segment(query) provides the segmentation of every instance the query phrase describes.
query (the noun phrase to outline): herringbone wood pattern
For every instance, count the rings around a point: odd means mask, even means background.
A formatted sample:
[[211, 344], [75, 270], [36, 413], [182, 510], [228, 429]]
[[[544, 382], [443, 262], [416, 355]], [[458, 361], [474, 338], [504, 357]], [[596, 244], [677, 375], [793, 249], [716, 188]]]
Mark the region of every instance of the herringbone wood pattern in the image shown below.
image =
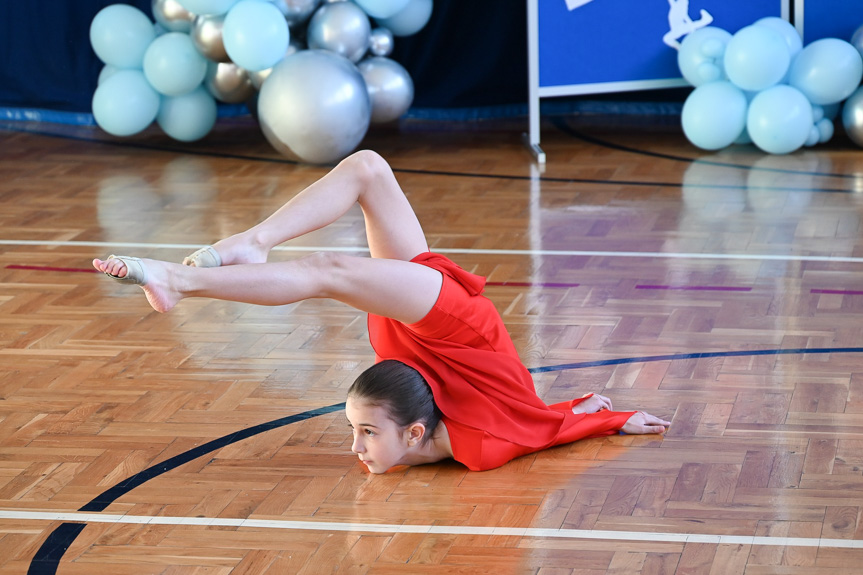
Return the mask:
[[[597, 390], [623, 408], [642, 408], [674, 421], [666, 438], [619, 436], [584, 441], [526, 457], [491, 472], [470, 473], [454, 462], [368, 476], [352, 454], [344, 412], [336, 411], [240, 440], [141, 483], [99, 512], [111, 515], [441, 526], [441, 533], [378, 532], [360, 527], [347, 530], [89, 522], [61, 557], [58, 573], [319, 573], [756, 574], [851, 573], [860, 566], [863, 549], [836, 545], [835, 540], [863, 540], [863, 354], [849, 351], [863, 342], [863, 262], [817, 259], [863, 257], [860, 152], [844, 141], [778, 158], [744, 147], [707, 157], [687, 145], [676, 126], [578, 126], [575, 134], [546, 126], [543, 137], [550, 161], [544, 173], [533, 172], [517, 126], [490, 124], [467, 131], [406, 122], [400, 129], [374, 131], [365, 142], [390, 160], [435, 249], [450, 250], [458, 264], [489, 277], [488, 295], [498, 306], [528, 367], [555, 367], [535, 376], [538, 392], [550, 403]], [[274, 309], [189, 299], [167, 315], [153, 313], [139, 292], [88, 272], [90, 259], [112, 251], [180, 260], [188, 251], [167, 244], [205, 244], [256, 223], [326, 169], [282, 162], [253, 125], [225, 124], [204, 143], [180, 146], [154, 132], [128, 140], [109, 140], [94, 129], [7, 124], [0, 134], [0, 230], [0, 511], [75, 512], [123, 479], [223, 436], [289, 415], [340, 403], [351, 380], [372, 362], [362, 315], [340, 304], [316, 300]], [[0, 519], [0, 574], [24, 573], [59, 520]], [[735, 541], [545, 537], [509, 531], [458, 532], [458, 526], [768, 537], [776, 544], [758, 545]], [[362, 216], [354, 211], [339, 222], [290, 245], [363, 247]], [[565, 368], [566, 364], [653, 356], [670, 358]], [[630, 252], [705, 254], [681, 258], [636, 257]], [[783, 538], [821, 538], [835, 544], [809, 547]], [[758, 355], [757, 351], [810, 349], [814, 352]], [[295, 257], [281, 250], [272, 259]]]

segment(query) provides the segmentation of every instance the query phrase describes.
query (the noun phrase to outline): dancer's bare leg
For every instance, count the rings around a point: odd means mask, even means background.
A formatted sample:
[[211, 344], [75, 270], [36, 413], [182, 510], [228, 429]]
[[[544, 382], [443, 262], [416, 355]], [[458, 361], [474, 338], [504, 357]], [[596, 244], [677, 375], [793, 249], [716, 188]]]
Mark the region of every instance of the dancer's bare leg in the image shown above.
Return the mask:
[[428, 248], [421, 226], [388, 164], [376, 152], [360, 151], [348, 157], [322, 178], [298, 194], [261, 223], [245, 231], [215, 243], [213, 247], [221, 257], [223, 265], [265, 262], [269, 251], [279, 244], [323, 227], [337, 220], [357, 202], [364, 212], [368, 245], [373, 257], [409, 260]]
[[[154, 260], [143, 260], [149, 276], [144, 290], [153, 308], [164, 313], [185, 297], [205, 297], [263, 305], [280, 305], [317, 297], [336, 299], [364, 311], [387, 316], [410, 323], [420, 320], [434, 306], [442, 281], [440, 272], [406, 261], [428, 249], [420, 224], [386, 162], [373, 152], [360, 152], [345, 160], [326, 176], [299, 194], [266, 220], [248, 231], [220, 242], [228, 248], [220, 256], [235, 265], [197, 269]], [[368, 242], [373, 258], [352, 257], [338, 254], [318, 254], [292, 261], [268, 264], [259, 263], [274, 245], [330, 223], [346, 211], [357, 201], [365, 214]], [[121, 277], [126, 275], [125, 265], [117, 259], [97, 260], [92, 263], [98, 270]]]

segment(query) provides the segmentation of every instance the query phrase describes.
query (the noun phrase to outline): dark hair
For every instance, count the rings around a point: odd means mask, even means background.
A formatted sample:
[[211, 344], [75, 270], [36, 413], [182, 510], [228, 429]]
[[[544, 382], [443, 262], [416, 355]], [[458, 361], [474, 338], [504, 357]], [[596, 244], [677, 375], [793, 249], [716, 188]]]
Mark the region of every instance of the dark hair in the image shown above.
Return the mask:
[[348, 390], [348, 396], [363, 400], [373, 405], [383, 407], [396, 424], [404, 428], [415, 422], [422, 422], [427, 429], [422, 441], [424, 443], [430, 439], [442, 415], [434, 400], [431, 389], [421, 374], [413, 368], [397, 360], [383, 360], [364, 371], [354, 382]]

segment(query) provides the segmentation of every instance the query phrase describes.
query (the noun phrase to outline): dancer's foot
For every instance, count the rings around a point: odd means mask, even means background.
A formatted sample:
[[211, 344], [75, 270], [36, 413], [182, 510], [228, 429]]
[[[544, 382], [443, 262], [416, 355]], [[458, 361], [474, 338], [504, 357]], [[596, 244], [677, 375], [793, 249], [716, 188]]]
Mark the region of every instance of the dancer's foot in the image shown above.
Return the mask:
[[196, 267], [215, 267], [227, 265], [259, 263], [265, 263], [270, 249], [256, 241], [252, 233], [244, 232], [221, 240], [197, 251], [183, 260], [184, 265]]
[[[130, 283], [138, 285], [143, 289], [150, 304], [154, 310], [163, 313], [173, 308], [182, 298], [181, 293], [173, 287], [174, 271], [171, 267], [177, 265], [156, 260], [132, 258], [128, 258], [121, 256], [112, 256], [106, 260], [94, 259], [93, 266], [98, 270], [117, 279], [124, 279], [130, 276]], [[134, 276], [130, 275], [129, 265], [133, 265], [132, 261], [137, 268]], [[131, 261], [128, 265], [124, 260]]]

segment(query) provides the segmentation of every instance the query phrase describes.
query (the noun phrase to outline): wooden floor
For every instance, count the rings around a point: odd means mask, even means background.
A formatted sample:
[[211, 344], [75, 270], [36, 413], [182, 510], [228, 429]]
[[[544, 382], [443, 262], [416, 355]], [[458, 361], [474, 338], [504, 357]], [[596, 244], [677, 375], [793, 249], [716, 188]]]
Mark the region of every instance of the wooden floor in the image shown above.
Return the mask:
[[[93, 128], [17, 123], [0, 126], [0, 574], [192, 574], [375, 573], [731, 575], [856, 573], [863, 560], [863, 152], [844, 139], [779, 158], [744, 146], [708, 155], [689, 146], [675, 123], [558, 119], [542, 128], [548, 167], [540, 171], [521, 142], [525, 122], [454, 125], [413, 122], [372, 132], [364, 143], [389, 159], [425, 227], [431, 246], [483, 275], [544, 400], [553, 403], [592, 391], [608, 394], [619, 409], [642, 408], [673, 421], [665, 438], [621, 435], [584, 441], [519, 459], [497, 470], [475, 474], [452, 462], [370, 476], [350, 452], [350, 434], [341, 404], [352, 379], [372, 362], [363, 315], [340, 304], [317, 300], [276, 309], [188, 299], [167, 315], [152, 312], [140, 292], [89, 272], [89, 260], [114, 252], [179, 260], [194, 248], [253, 225], [326, 170], [279, 158], [250, 121], [225, 119], [207, 141], [188, 146], [153, 133], [119, 141]], [[358, 211], [329, 227], [272, 253], [272, 259], [290, 258], [322, 246], [362, 251], [365, 239]]]

